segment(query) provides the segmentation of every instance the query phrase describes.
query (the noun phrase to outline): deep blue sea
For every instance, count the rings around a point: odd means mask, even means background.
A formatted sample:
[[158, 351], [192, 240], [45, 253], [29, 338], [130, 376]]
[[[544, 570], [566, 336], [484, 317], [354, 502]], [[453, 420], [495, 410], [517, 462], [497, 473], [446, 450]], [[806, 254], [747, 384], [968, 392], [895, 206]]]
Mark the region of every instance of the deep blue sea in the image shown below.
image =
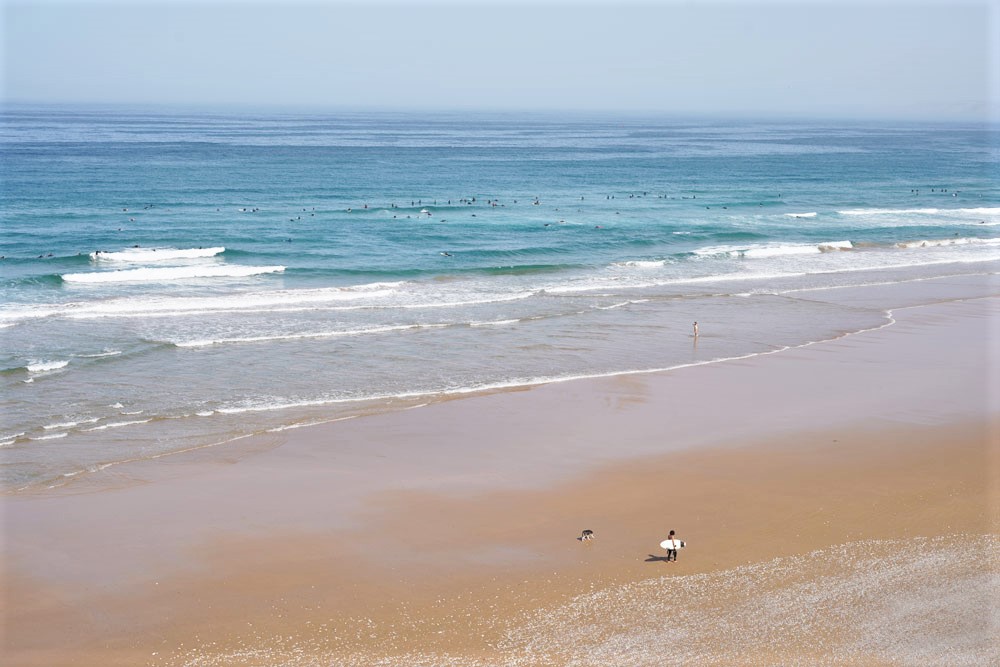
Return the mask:
[[880, 309], [805, 298], [819, 289], [998, 271], [1000, 256], [1000, 145], [996, 127], [891, 123], [778, 122], [515, 114], [340, 113], [301, 115], [155, 113], [99, 108], [7, 107], [1, 115], [0, 355], [2, 480], [8, 491], [55, 484], [120, 462], [224, 443], [247, 435], [417, 405], [458, 394], [582, 377], [662, 369], [772, 351], [881, 325], [886, 317]]

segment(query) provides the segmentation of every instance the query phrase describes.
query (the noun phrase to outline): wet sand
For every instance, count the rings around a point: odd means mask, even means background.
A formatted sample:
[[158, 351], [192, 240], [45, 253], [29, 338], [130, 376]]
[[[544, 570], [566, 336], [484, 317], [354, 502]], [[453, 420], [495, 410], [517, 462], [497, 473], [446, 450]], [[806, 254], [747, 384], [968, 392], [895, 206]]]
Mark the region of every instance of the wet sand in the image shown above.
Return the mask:
[[[4, 497], [4, 656], [8, 665], [337, 665], [980, 664], [996, 662], [1000, 446], [1000, 298], [978, 298], [894, 311], [893, 326], [775, 354], [664, 373], [580, 381], [450, 401], [411, 410], [290, 431], [230, 447], [111, 469], [58, 489]], [[669, 564], [657, 544], [673, 528], [689, 545]], [[590, 543], [575, 539], [585, 527], [597, 533]]]

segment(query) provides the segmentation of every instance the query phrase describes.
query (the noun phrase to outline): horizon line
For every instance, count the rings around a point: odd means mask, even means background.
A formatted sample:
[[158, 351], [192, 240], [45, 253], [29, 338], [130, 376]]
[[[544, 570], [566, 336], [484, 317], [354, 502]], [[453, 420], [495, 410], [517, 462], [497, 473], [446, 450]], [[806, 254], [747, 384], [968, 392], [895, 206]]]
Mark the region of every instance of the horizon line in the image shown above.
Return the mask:
[[711, 110], [674, 110], [651, 108], [585, 108], [465, 106], [459, 107], [352, 105], [313, 103], [182, 102], [95, 101], [0, 99], [0, 113], [12, 107], [121, 109], [147, 112], [151, 111], [238, 115], [269, 114], [308, 115], [346, 113], [452, 115], [462, 114], [479, 115], [525, 115], [550, 116], [651, 117], [680, 119], [812, 121], [932, 123], [951, 124], [965, 123], [984, 125], [1000, 124], [1000, 108], [990, 108], [988, 112], [949, 115], [935, 114], [898, 115], [881, 113], [873, 114], [846, 111], [821, 114], [810, 111], [749, 110], [744, 112]]

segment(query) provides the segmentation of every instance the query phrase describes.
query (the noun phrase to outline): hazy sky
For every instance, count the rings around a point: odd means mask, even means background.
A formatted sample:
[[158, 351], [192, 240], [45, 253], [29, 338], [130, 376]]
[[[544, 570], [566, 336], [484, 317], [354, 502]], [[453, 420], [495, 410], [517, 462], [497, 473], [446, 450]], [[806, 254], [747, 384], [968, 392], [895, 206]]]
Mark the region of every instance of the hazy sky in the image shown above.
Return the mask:
[[997, 118], [1000, 105], [1000, 0], [841, 2], [670, 1], [635, 3], [549, 1], [545, 3], [396, 1], [286, 3], [133, 1], [113, 3], [2, 0], [3, 73], [0, 88], [4, 101], [414, 109], [552, 109], [650, 111], [681, 114], [788, 115], [962, 119]]

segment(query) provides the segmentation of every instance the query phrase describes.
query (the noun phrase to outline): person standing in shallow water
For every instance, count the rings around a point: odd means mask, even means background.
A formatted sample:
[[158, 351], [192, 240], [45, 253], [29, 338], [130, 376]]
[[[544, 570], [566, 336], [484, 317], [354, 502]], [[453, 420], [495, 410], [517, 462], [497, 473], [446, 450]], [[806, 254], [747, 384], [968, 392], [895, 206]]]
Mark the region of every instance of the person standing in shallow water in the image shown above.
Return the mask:
[[696, 320], [693, 324], [693, 335], [696, 339], [699, 335], [699, 328], [698, 323]]

